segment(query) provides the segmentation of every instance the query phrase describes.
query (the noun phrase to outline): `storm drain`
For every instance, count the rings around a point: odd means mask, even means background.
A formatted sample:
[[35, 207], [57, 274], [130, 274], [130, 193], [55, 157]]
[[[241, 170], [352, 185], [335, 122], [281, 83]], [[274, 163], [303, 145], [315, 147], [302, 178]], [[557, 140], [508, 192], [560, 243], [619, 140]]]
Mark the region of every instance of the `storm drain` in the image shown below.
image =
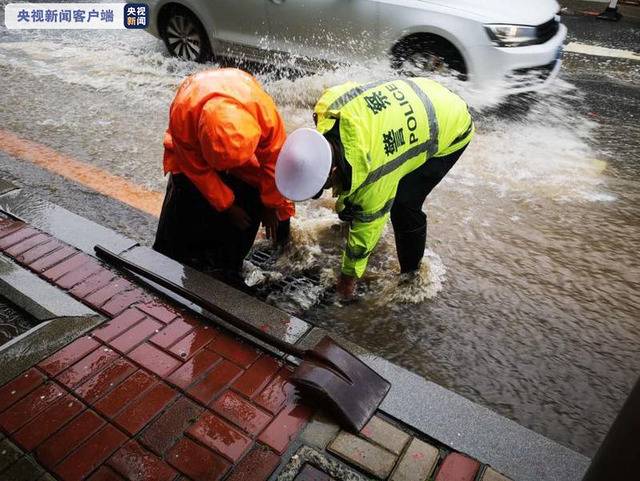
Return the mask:
[[[299, 294], [314, 292], [320, 293], [323, 289], [321, 284], [319, 274], [312, 272], [306, 272], [295, 276], [284, 274], [281, 278], [273, 280], [269, 280], [253, 287], [255, 294], [264, 301], [271, 296], [285, 295], [286, 297], [293, 298], [300, 297]], [[263, 271], [276, 271], [275, 264], [276, 260], [276, 256], [274, 252], [266, 250], [254, 250], [250, 255], [248, 260], [255, 266], [259, 268]], [[322, 295], [319, 295], [315, 303], [322, 303]]]
[[336, 460], [328, 457], [312, 448], [308, 446], [302, 446], [291, 458], [287, 464], [278, 476], [276, 481], [302, 481], [314, 479], [329, 481], [373, 481], [372, 479], [354, 471]]
[[38, 322], [34, 317], [21, 310], [6, 300], [7, 299], [0, 298], [0, 347], [12, 339], [20, 335], [35, 326]]

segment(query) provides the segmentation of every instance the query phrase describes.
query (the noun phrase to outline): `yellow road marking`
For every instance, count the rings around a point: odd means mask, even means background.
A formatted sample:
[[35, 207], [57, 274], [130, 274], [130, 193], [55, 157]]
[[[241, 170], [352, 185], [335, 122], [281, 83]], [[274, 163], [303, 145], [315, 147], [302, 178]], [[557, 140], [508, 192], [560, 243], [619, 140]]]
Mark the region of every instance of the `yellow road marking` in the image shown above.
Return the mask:
[[24, 139], [10, 132], [0, 129], [0, 150], [12, 156], [28, 161], [53, 173], [64, 177], [131, 206], [139, 210], [158, 217], [160, 213], [163, 197], [161, 192], [149, 190], [126, 179], [112, 174], [100, 168], [79, 161], [38, 143]]

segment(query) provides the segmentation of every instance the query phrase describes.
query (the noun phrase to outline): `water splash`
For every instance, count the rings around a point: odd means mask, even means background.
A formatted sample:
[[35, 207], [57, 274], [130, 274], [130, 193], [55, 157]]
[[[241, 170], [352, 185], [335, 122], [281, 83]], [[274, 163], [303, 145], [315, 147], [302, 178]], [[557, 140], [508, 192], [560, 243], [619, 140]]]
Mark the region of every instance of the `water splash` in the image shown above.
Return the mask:
[[0, 42], [0, 63], [43, 76], [51, 76], [71, 85], [87, 86], [99, 91], [119, 91], [131, 99], [155, 103], [159, 108], [167, 104], [180, 81], [187, 75], [206, 68], [206, 66], [165, 56], [160, 50], [160, 42], [145, 34], [132, 34], [130, 39], [119, 38], [111, 32], [95, 32], [89, 43], [85, 39], [86, 33], [82, 32], [76, 33], [72, 32], [61, 42], [49, 35], [37, 34], [35, 39]]
[[401, 304], [419, 304], [435, 298], [443, 288], [446, 278], [446, 268], [440, 256], [431, 250], [427, 249], [419, 270], [415, 273], [398, 275], [397, 263], [396, 262], [391, 277], [388, 270], [375, 269], [381, 274], [368, 286], [372, 294], [368, 300], [382, 307], [388, 304], [396, 305]]
[[[498, 106], [509, 92], [505, 85], [497, 85], [490, 91], [477, 92], [471, 83], [459, 81], [456, 77], [434, 74], [434, 78], [463, 97], [472, 106], [478, 134], [459, 162], [429, 198], [429, 209], [437, 214], [470, 219], [476, 214], [473, 206], [493, 206], [497, 199], [511, 197], [528, 203], [546, 199], [565, 202], [606, 202], [615, 197], [606, 191], [606, 166], [593, 151], [589, 141], [596, 124], [576, 108], [583, 97], [570, 83], [559, 80], [542, 95], [508, 107]], [[164, 181], [160, 174], [159, 143], [169, 104], [178, 84], [186, 75], [215, 65], [201, 65], [168, 57], [161, 42], [142, 32], [49, 32], [9, 33], [4, 29], [0, 46], [0, 64], [36, 77], [52, 77], [63, 83], [94, 90], [110, 98], [120, 97], [132, 112], [149, 112], [138, 135], [143, 135], [142, 142], [156, 147], [147, 151], [135, 145], [121, 153], [123, 142], [114, 142], [110, 158], [115, 153], [126, 159], [126, 166], [117, 163], [134, 181], [162, 190]], [[344, 244], [344, 229], [333, 210], [333, 199], [322, 198], [299, 204], [292, 228], [292, 246], [269, 273], [251, 269], [247, 276], [251, 283], [276, 282], [282, 275], [300, 275], [313, 270], [321, 278], [322, 289], [312, 293], [289, 293], [299, 306], [311, 306], [319, 300], [334, 282]], [[306, 74], [285, 75], [282, 69], [259, 68], [256, 75], [278, 105], [289, 132], [303, 126], [312, 127], [312, 108], [325, 88], [347, 81], [367, 82], [398, 77], [386, 59], [349, 64]], [[424, 302], [437, 296], [443, 286], [446, 269], [435, 245], [427, 252], [419, 278], [409, 288], [398, 289], [395, 245], [391, 229], [387, 228], [374, 255], [363, 283], [363, 293], [381, 292], [392, 302]], [[106, 112], [91, 128], [105, 137], [118, 138], [123, 120]], [[50, 137], [52, 130], [63, 129], [68, 119], [52, 115], [28, 127], [42, 130]], [[85, 153], [99, 165], [104, 163], [105, 151], [86, 149]], [[358, 51], [358, 39], [342, 47]], [[283, 69], [293, 69], [294, 63], [286, 62]]]
[[[286, 309], [306, 310], [324, 295], [331, 303], [309, 310], [303, 317], [364, 346], [567, 445], [589, 450], [595, 446], [619, 407], [619, 400], [632, 386], [638, 342], [638, 284], [639, 218], [637, 128], [622, 115], [604, 110], [590, 116], [583, 105], [607, 102], [606, 92], [588, 87], [595, 96], [584, 103], [581, 93], [561, 79], [523, 104], [512, 102], [497, 106], [508, 92], [502, 84], [482, 93], [453, 78], [435, 77], [467, 100], [473, 109], [478, 135], [453, 170], [428, 198], [426, 209], [429, 217], [428, 250], [420, 276], [406, 282], [399, 276], [392, 234], [385, 232], [362, 284], [362, 301], [352, 304], [337, 303], [328, 293], [336, 278], [344, 239], [330, 198], [298, 205], [292, 250], [270, 272], [249, 271], [249, 279], [275, 282], [289, 274], [316, 269], [321, 293], [308, 284], [274, 300]], [[0, 7], [0, 75], [7, 86], [0, 94], [0, 124], [6, 129], [151, 188], [162, 191], [162, 135], [172, 97], [182, 77], [206, 67], [167, 57], [161, 42], [142, 32], [7, 32]], [[361, 63], [316, 73], [288, 76], [261, 68], [258, 77], [279, 104], [289, 130], [312, 125], [311, 109], [324, 88], [348, 80], [367, 81], [396, 75], [384, 61]], [[624, 82], [637, 86], [638, 68], [634, 60], [591, 58], [577, 54], [566, 54], [563, 73], [578, 81], [608, 75], [595, 83], [610, 92]], [[117, 229], [131, 229], [132, 219], [111, 217], [109, 210], [101, 220]], [[152, 230], [143, 227], [136, 234], [152, 242]], [[77, 206], [78, 212], [96, 216], [95, 211]]]
[[[269, 301], [278, 306], [295, 312], [304, 311], [321, 302], [340, 302], [331, 292], [337, 280], [337, 269], [340, 264], [348, 226], [339, 220], [333, 211], [326, 206], [332, 202], [330, 198], [322, 198], [298, 206], [298, 216], [292, 220], [291, 241], [289, 245], [273, 264], [266, 268], [245, 262], [245, 280], [250, 286], [281, 282], [286, 274], [290, 278], [304, 278], [311, 274], [317, 283], [292, 283], [282, 290], [276, 290], [269, 297]], [[359, 292], [364, 301], [385, 304], [420, 303], [433, 298], [442, 290], [446, 275], [446, 269], [442, 260], [434, 251], [427, 249], [420, 270], [409, 280], [398, 276], [400, 270], [395, 253], [395, 242], [391, 228], [387, 227], [370, 259], [368, 270], [360, 282]], [[256, 245], [256, 249], [268, 249], [267, 240], [261, 240]]]

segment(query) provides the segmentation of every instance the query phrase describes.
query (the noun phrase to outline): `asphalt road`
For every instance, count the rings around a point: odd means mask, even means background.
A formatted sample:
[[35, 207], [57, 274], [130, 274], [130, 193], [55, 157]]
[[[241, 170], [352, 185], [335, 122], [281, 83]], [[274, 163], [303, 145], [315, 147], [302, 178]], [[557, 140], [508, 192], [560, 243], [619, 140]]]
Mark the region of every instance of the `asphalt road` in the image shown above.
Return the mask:
[[569, 40], [575, 40], [595, 44], [603, 45], [614, 48], [640, 52], [640, 7], [625, 5], [620, 5], [619, 8], [623, 16], [622, 20], [618, 22], [600, 21], [589, 15], [581, 14], [581, 12], [600, 12], [606, 7], [606, 3], [575, 0], [564, 0], [559, 2], [569, 14], [563, 15], [563, 21], [569, 30]]

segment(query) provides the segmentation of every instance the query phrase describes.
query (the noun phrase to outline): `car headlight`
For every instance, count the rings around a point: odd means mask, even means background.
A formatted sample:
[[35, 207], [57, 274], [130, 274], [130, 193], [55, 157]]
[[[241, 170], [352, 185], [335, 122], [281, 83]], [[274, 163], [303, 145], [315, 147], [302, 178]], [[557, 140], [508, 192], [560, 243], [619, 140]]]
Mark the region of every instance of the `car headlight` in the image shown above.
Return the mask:
[[529, 45], [536, 43], [537, 37], [537, 27], [533, 26], [510, 25], [498, 24], [489, 24], [484, 26], [493, 43], [498, 46], [505, 47], [512, 47]]

